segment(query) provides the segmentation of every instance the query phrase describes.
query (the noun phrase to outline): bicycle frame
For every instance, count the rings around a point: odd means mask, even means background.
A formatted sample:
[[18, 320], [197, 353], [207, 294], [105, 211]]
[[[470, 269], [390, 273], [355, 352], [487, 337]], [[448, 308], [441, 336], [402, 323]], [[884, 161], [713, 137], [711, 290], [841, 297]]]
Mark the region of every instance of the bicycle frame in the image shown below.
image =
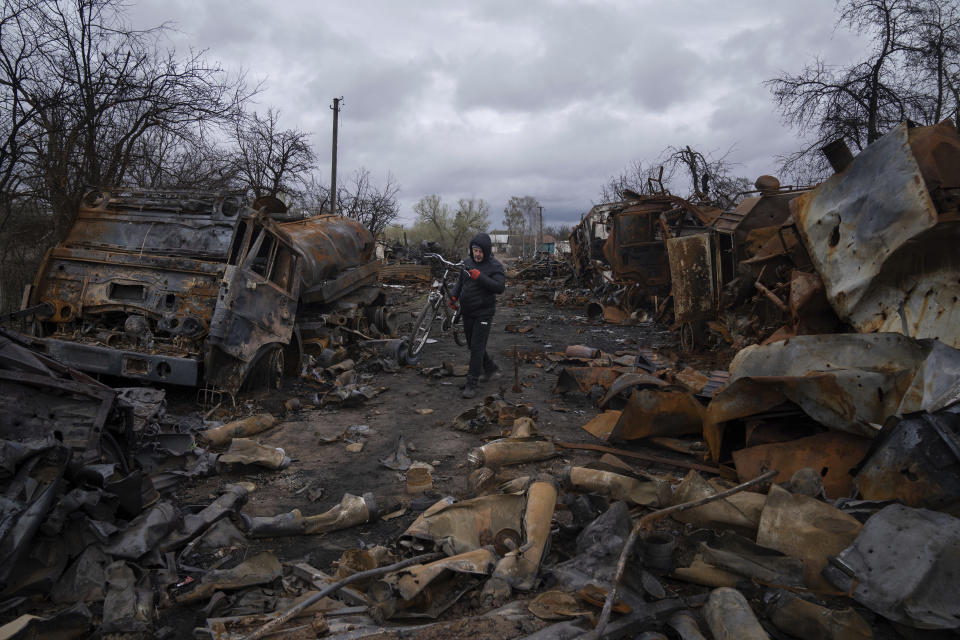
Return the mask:
[[412, 355], [416, 355], [421, 351], [429, 336], [433, 321], [441, 310], [443, 315], [441, 330], [445, 332], [452, 331], [456, 342], [461, 345], [465, 342], [461, 331], [459, 336], [456, 325], [460, 318], [459, 305], [455, 311], [450, 308], [451, 295], [449, 285], [450, 276], [451, 272], [458, 273], [465, 268], [463, 262], [455, 263], [450, 262], [437, 254], [426, 254], [426, 257], [438, 260], [444, 264], [445, 268], [441, 277], [434, 280], [425, 305], [415, 323], [411, 343], [409, 348]]

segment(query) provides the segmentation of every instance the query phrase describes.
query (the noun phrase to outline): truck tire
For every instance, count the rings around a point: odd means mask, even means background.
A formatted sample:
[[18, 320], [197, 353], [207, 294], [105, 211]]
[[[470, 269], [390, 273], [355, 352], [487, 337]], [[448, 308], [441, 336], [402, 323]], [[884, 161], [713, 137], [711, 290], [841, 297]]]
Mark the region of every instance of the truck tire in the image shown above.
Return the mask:
[[284, 355], [284, 368], [283, 373], [284, 377], [299, 377], [302, 372], [303, 363], [302, 358], [302, 341], [299, 329], [294, 329], [289, 344], [283, 347]]
[[243, 387], [247, 391], [273, 391], [279, 389], [284, 375], [284, 350], [282, 345], [273, 344], [262, 347], [259, 354], [255, 358], [248, 371]]

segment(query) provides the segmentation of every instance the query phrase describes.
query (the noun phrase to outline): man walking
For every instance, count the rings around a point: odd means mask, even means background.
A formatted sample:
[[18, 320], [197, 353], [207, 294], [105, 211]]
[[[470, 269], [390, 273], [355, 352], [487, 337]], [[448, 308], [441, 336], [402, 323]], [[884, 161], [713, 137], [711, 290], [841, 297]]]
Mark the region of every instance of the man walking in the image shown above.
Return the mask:
[[485, 351], [490, 331], [491, 322], [496, 311], [496, 295], [503, 293], [505, 286], [505, 274], [501, 263], [492, 256], [492, 241], [487, 233], [477, 233], [470, 242], [470, 255], [465, 261], [467, 268], [466, 272], [462, 272], [452, 294], [453, 300], [461, 305], [465, 334], [470, 354], [470, 366], [462, 397], [471, 398], [476, 397], [478, 381], [485, 381], [497, 376], [499, 368]]

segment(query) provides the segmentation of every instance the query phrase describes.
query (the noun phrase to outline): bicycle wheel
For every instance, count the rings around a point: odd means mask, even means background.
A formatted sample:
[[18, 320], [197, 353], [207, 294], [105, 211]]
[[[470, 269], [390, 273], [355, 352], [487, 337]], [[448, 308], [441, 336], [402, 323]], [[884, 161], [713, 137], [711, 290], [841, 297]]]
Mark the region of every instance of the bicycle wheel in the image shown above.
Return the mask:
[[467, 343], [463, 325], [461, 321], [461, 317], [459, 309], [453, 314], [452, 321], [452, 331], [455, 342], [459, 346], [465, 346]]
[[437, 309], [435, 305], [432, 301], [428, 300], [415, 321], [408, 352], [412, 357], [418, 355], [427, 341]]

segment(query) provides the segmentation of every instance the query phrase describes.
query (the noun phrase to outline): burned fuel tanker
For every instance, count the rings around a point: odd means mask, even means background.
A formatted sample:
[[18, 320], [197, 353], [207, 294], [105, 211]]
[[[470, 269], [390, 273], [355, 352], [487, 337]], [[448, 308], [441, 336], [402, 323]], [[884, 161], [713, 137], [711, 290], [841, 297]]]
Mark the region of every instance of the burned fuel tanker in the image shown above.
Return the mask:
[[219, 389], [232, 393], [243, 385], [274, 386], [284, 374], [299, 374], [304, 345], [329, 348], [352, 336], [388, 336], [395, 330], [378, 278], [374, 238], [366, 228], [351, 219], [327, 215], [284, 222], [282, 204], [271, 198], [250, 205], [241, 194], [119, 190], [87, 194], [67, 238], [48, 252], [24, 300], [24, 309], [33, 309], [32, 332], [36, 346], [75, 369], [148, 381]]

